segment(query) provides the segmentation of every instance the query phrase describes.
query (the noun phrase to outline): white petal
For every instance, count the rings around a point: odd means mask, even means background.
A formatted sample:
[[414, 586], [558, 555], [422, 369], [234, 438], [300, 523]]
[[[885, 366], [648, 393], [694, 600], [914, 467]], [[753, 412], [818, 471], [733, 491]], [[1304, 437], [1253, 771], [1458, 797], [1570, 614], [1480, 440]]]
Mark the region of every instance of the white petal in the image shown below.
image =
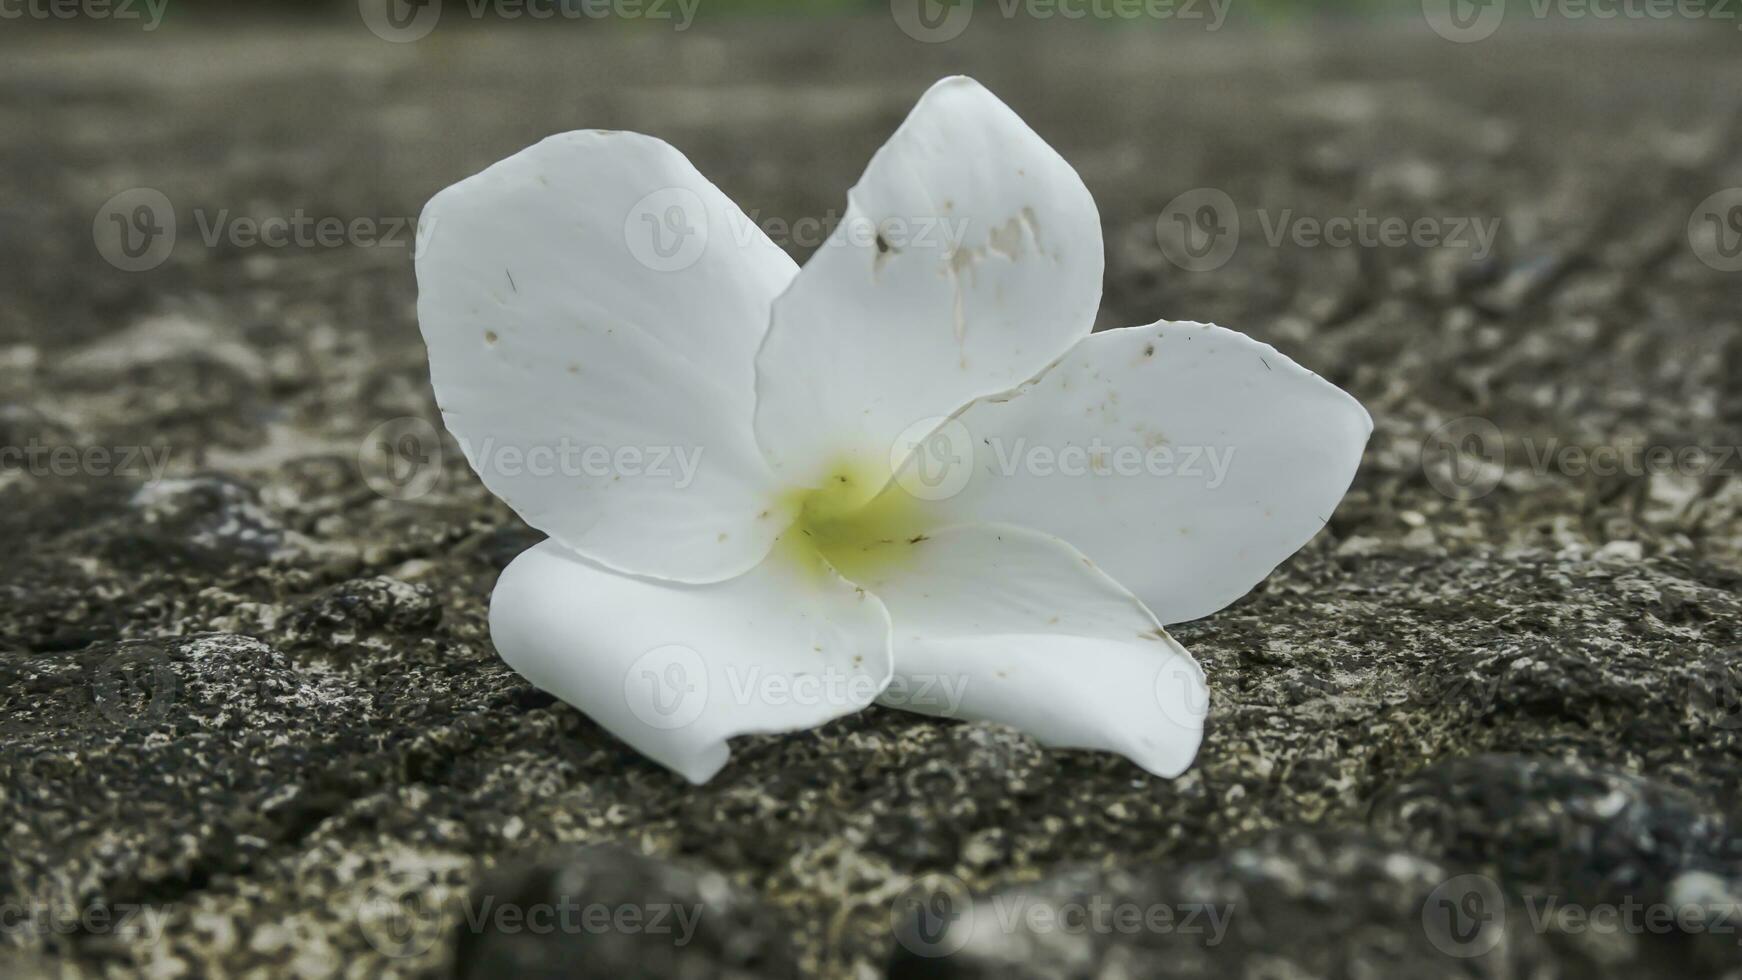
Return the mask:
[[683, 581], [716, 581], [755, 566], [784, 527], [758, 516], [771, 502], [771, 476], [753, 439], [754, 355], [766, 331], [770, 304], [797, 271], [790, 259], [668, 144], [639, 134], [586, 131], [553, 136], [438, 194], [424, 210], [418, 258], [419, 318], [429, 350], [432, 380], [444, 418], [487, 487], [533, 525], [582, 554], [614, 568]]
[[635, 749], [698, 784], [707, 781], [727, 763], [730, 737], [810, 728], [866, 707], [890, 679], [889, 618], [881, 602], [826, 569], [778, 553], [741, 577], [713, 584], [689, 585], [636, 578], [600, 568], [549, 540], [523, 553], [503, 571], [491, 599], [491, 637], [504, 660], [534, 685], [571, 704]]
[[871, 163], [849, 196], [845, 217], [775, 304], [770, 330], [757, 359], [756, 435], [770, 461], [790, 485], [816, 486], [829, 469], [843, 462], [889, 469], [892, 450], [905, 431], [949, 415], [978, 395], [1004, 390], [1031, 377], [1090, 330], [1099, 303], [1103, 265], [1101, 229], [1093, 200], [1073, 169], [1005, 105], [971, 79], [956, 76], [934, 84]]
[[968, 407], [951, 426], [964, 458], [973, 455], [972, 475], [945, 485], [958, 492], [929, 504], [933, 523], [1002, 522], [1038, 529], [1067, 540], [1139, 597], [1164, 624], [1206, 617], [1244, 594], [1322, 529], [1353, 479], [1373, 423], [1357, 400], [1264, 344], [1216, 326], [1165, 322], [1090, 335], [1035, 382], [1011, 394], [983, 399]]
[[1196, 755], [1208, 706], [1207, 686], [1196, 662], [1160, 626], [1140, 602], [1071, 547], [1053, 537], [1017, 527], [986, 525], [936, 529], [928, 536], [875, 546], [853, 555], [833, 555], [843, 573], [882, 599], [894, 623], [896, 676], [879, 702], [924, 713], [997, 721], [1026, 731], [1047, 746], [1118, 751], [1148, 771], [1167, 777], [1180, 775]]

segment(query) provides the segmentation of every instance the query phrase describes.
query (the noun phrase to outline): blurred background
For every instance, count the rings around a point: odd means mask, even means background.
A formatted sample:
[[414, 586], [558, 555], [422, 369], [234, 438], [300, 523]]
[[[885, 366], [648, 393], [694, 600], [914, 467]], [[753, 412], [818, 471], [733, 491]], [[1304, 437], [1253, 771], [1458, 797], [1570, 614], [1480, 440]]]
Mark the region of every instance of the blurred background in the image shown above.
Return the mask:
[[[76, 910], [139, 902], [166, 915], [155, 939], [96, 928], [5, 936], [5, 975], [502, 975], [536, 960], [635, 976], [646, 950], [458, 930], [452, 902], [493, 873], [504, 894], [544, 894], [568, 865], [552, 848], [614, 842], [605, 880], [734, 897], [733, 911], [683, 955], [769, 974], [877, 975], [895, 961], [889, 903], [906, 875], [946, 871], [976, 891], [1084, 865], [1132, 869], [1152, 899], [1184, 879], [1241, 888], [1259, 917], [1226, 947], [1193, 953], [1212, 977], [1287, 962], [1301, 975], [1467, 976], [1420, 925], [1426, 890], [1472, 868], [1518, 894], [1657, 897], [1695, 871], [1736, 889], [1734, 836], [1722, 829], [1740, 799], [1742, 514], [1742, 9], [1718, 0], [956, 0], [514, 0], [206, 3], [192, 0], [0, 0], [0, 569], [0, 825], [7, 828], [5, 900], [32, 895]], [[671, 141], [796, 258], [820, 245], [865, 163], [930, 83], [955, 72], [978, 77], [1077, 167], [1098, 202], [1108, 250], [1102, 328], [1174, 319], [1213, 321], [1263, 339], [1362, 399], [1377, 423], [1360, 476], [1325, 532], [1246, 601], [1175, 633], [1203, 661], [1217, 698], [1200, 764], [1177, 784], [1147, 778], [1113, 757], [1041, 752], [1020, 739], [875, 708], [811, 738], [743, 740], [726, 775], [701, 790], [679, 784], [501, 665], [484, 630], [494, 575], [538, 537], [484, 491], [440, 429], [414, 315], [416, 219], [432, 193], [552, 133], [580, 128], [636, 129]], [[1712, 936], [1594, 945], [1527, 932], [1503, 947], [1491, 976], [1713, 976], [1735, 951]], [[1177, 947], [1137, 943], [1121, 961], [1184, 971]], [[952, 959], [963, 975], [1012, 975], [1008, 962]], [[1127, 941], [1090, 936], [1087, 957]]]

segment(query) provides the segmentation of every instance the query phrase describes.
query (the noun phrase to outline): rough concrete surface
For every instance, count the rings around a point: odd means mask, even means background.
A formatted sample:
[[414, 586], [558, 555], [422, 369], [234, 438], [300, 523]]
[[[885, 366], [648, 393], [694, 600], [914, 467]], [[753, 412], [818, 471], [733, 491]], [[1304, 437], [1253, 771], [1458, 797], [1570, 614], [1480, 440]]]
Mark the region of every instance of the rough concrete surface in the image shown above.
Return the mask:
[[[1414, 23], [1322, 34], [980, 23], [952, 44], [921, 45], [873, 16], [859, 21], [537, 31], [460, 25], [417, 44], [385, 44], [355, 25], [0, 35], [0, 447], [77, 447], [70, 474], [14, 454], [0, 470], [0, 909], [0, 973], [9, 976], [753, 976], [1742, 977], [1742, 863], [1733, 824], [1742, 785], [1742, 459], [1718, 454], [1742, 444], [1742, 280], [1700, 251], [1700, 202], [1742, 182], [1742, 62], [1730, 31], [1517, 29], [1473, 45], [1447, 43]], [[1103, 328], [1174, 318], [1221, 322], [1271, 343], [1362, 399], [1377, 425], [1356, 484], [1321, 536], [1241, 602], [1173, 632], [1205, 665], [1215, 703], [1198, 764], [1169, 783], [1111, 755], [1044, 751], [1019, 733], [874, 708], [811, 733], [738, 739], [730, 766], [699, 789], [651, 764], [504, 667], [486, 637], [486, 599], [499, 569], [538, 538], [479, 485], [450, 441], [408, 485], [382, 484], [364, 437], [394, 419], [437, 420], [413, 311], [410, 240], [276, 248], [207, 240], [201, 229], [243, 214], [412, 220], [433, 191], [551, 132], [588, 126], [644, 130], [672, 140], [758, 219], [838, 216], [847, 187], [926, 84], [958, 70], [987, 82], [1079, 168], [1100, 206], [1109, 251]], [[1493, 247], [1271, 243], [1268, 226], [1361, 214], [1499, 222]], [[155, 187], [174, 204], [180, 238], [165, 262], [144, 273], [113, 269], [92, 244], [104, 201], [128, 187]], [[1243, 222], [1238, 250], [1218, 269], [1185, 271], [1157, 243], [1158, 216], [1184, 191], [1225, 191]], [[477, 914], [542, 903], [701, 910], [693, 929], [528, 930]], [[1593, 475], [1560, 450], [1650, 446], [1712, 448], [1706, 462]], [[1134, 928], [1061, 928], [1022, 910], [1102, 903], [1172, 915]], [[1631, 903], [1700, 910], [1667, 928], [1596, 929], [1594, 912]], [[1488, 462], [1438, 451], [1475, 437]]]

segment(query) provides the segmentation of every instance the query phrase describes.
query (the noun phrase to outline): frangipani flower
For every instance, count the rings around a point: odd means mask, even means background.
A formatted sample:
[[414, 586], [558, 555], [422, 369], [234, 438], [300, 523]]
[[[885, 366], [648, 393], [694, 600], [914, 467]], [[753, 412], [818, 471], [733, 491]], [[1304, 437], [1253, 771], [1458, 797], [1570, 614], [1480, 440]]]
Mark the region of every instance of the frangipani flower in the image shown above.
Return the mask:
[[[426, 208], [418, 267], [420, 317], [443, 418], [488, 488], [549, 537], [504, 570], [492, 597], [490, 632], [507, 663], [653, 759], [700, 783], [727, 762], [729, 737], [818, 726], [879, 699], [906, 708], [1011, 724], [1051, 746], [1112, 750], [1168, 778], [1188, 768], [1200, 743], [1208, 691], [1196, 662], [1161, 626], [1210, 614], [1242, 595], [1321, 529], [1350, 483], [1372, 423], [1356, 400], [1267, 346], [1216, 326], [1167, 322], [1090, 334], [1100, 299], [1104, 248], [1096, 205], [1072, 167], [976, 81], [956, 76], [931, 87], [849, 192], [846, 215], [802, 270], [673, 147], [646, 135], [588, 130], [551, 137], [440, 193]], [[693, 469], [652, 464], [686, 457]]]

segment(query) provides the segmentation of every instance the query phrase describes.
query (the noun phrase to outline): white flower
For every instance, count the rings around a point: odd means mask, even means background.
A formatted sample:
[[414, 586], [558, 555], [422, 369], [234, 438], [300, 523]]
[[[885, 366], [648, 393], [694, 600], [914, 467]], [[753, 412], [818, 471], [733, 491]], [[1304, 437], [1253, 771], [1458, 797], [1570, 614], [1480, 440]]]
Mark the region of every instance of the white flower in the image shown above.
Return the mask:
[[512, 562], [492, 595], [491, 635], [507, 663], [653, 759], [700, 783], [726, 764], [729, 737], [813, 727], [881, 700], [908, 709], [1009, 723], [1049, 745], [1117, 751], [1163, 777], [1181, 774], [1195, 757], [1209, 698], [1199, 667], [1159, 624], [1201, 618], [1241, 596], [1321, 529], [1351, 481], [1372, 423], [1356, 400], [1267, 346], [1216, 326], [1167, 322], [1090, 334], [1102, 291], [1103, 245], [1096, 205], [1075, 171], [1008, 108], [974, 81], [957, 76], [933, 85], [849, 193], [846, 214], [802, 269], [667, 143], [634, 133], [587, 131], [554, 136], [440, 193], [427, 207], [418, 262], [419, 314], [444, 419], [488, 488], [551, 538]]

